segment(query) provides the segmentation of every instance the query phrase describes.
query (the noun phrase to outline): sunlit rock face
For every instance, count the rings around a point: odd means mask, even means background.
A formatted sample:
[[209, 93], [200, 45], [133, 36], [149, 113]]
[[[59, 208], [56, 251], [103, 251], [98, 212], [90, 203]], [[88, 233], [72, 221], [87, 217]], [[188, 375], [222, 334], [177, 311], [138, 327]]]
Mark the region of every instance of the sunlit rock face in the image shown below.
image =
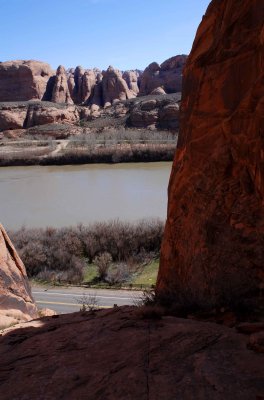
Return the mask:
[[24, 264], [19, 257], [9, 238], [2, 225], [0, 223], [0, 329], [22, 321], [28, 321], [38, 316], [37, 312], [37, 308], [31, 294], [31, 290], [29, 284]]
[[67, 75], [64, 67], [60, 65], [57, 69], [56, 74], [52, 95], [51, 101], [55, 103], [64, 103], [73, 104], [73, 102], [70, 93], [67, 80]]
[[262, 288], [264, 281], [264, 210], [263, 204], [264, 186], [264, 40], [264, 3], [257, 0], [244, 0], [239, 2], [239, 7], [237, 0], [212, 0], [200, 25], [184, 71], [180, 137], [169, 184], [168, 207], [168, 215], [161, 255], [161, 260], [156, 293], [174, 296], [182, 294], [195, 296], [202, 302], [217, 302], [221, 299], [226, 301], [232, 292], [236, 297], [251, 295], [255, 289]]
[[18, 60], [14, 61], [0, 62], [0, 102], [13, 101], [22, 101], [34, 99], [44, 99], [49, 96], [46, 91], [50, 89], [48, 84], [54, 73], [49, 64], [40, 61], [30, 60], [26, 61], [24, 60]]
[[165, 61], [160, 65], [155, 62], [151, 63], [144, 71], [141, 77], [140, 81], [140, 85], [139, 96], [153, 94], [157, 94], [155, 91], [158, 90], [159, 92], [158, 94], [181, 92], [182, 86], [182, 72], [184, 67], [186, 63], [187, 57], [186, 55], [177, 55]]

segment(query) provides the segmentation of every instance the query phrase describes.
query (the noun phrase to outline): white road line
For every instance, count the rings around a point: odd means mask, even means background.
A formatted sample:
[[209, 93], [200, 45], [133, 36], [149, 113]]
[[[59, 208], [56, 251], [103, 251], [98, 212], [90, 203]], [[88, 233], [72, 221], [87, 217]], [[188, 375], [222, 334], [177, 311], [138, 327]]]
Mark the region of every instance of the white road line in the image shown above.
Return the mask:
[[69, 293], [65, 294], [66, 293], [50, 292], [34, 292], [33, 290], [32, 294], [35, 295], [43, 295], [50, 296], [52, 295], [77, 297], [81, 297], [85, 296], [94, 295], [98, 298], [107, 299], [133, 300], [134, 298], [134, 296], [128, 297], [121, 297], [123, 296], [118, 297], [114, 296], [102, 296], [96, 293], [85, 293], [85, 292], [82, 294]]
[[[59, 305], [68, 306], [72, 306], [80, 308], [82, 306], [81, 304], [67, 303], [57, 302], [45, 301], [41, 302], [43, 301], [36, 301], [36, 303], [41, 304], [47, 305], [45, 304], [54, 305]], [[100, 309], [101, 308], [112, 308], [112, 306], [103, 306], [97, 305], [96, 307]], [[88, 304], [87, 306], [89, 306]]]

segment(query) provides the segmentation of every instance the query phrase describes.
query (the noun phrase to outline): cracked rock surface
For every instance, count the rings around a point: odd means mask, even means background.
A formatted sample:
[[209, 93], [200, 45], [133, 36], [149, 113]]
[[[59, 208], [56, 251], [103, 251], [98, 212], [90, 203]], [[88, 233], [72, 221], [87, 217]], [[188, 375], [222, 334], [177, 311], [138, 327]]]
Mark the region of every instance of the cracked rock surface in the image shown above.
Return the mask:
[[125, 307], [107, 310], [49, 317], [26, 323], [5, 331], [0, 339], [0, 372], [1, 400], [8, 400], [89, 399], [164, 400], [177, 399], [252, 400], [264, 394], [264, 355], [248, 348], [249, 336], [238, 333], [232, 329], [215, 324], [167, 316], [159, 320], [143, 319], [136, 307]]
[[191, 53], [187, 60], [184, 72], [182, 98], [180, 116], [180, 133], [169, 185], [168, 214], [161, 254], [161, 262], [157, 286], [158, 293], [198, 293], [201, 301], [214, 303], [236, 299], [258, 292], [264, 285], [264, 210], [263, 206], [264, 186], [264, 144], [263, 140], [264, 126], [264, 3], [257, 0], [212, 0], [198, 29]]

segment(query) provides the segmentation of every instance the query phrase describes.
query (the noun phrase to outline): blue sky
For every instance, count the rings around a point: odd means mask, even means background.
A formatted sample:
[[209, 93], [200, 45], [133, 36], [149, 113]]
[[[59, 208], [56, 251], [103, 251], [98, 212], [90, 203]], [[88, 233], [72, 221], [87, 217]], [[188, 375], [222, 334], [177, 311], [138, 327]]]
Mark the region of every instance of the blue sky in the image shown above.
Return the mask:
[[60, 63], [67, 68], [80, 65], [86, 68], [98, 67], [105, 70], [109, 64], [122, 70], [138, 68], [143, 69], [152, 61], [162, 62], [166, 59], [177, 54], [185, 54], [189, 53], [199, 23], [210, 1], [206, 0], [41, 0], [0, 0], [0, 7], [1, 22], [0, 26], [1, 42], [1, 49], [0, 62], [15, 59], [34, 59], [48, 62], [55, 69]]

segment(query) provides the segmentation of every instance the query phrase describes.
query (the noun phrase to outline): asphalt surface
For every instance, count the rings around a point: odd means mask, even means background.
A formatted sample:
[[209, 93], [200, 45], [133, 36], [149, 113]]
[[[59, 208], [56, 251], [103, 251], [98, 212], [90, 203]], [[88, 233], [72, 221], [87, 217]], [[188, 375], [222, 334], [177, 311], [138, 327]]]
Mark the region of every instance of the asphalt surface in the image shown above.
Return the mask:
[[32, 286], [32, 294], [37, 304], [38, 308], [48, 308], [54, 310], [59, 314], [64, 313], [70, 313], [79, 311], [83, 304], [88, 305], [93, 305], [100, 308], [112, 308], [115, 304], [119, 306], [126, 305], [135, 305], [140, 298], [142, 293], [138, 291], [126, 290], [91, 289], [72, 287], [48, 287]]

